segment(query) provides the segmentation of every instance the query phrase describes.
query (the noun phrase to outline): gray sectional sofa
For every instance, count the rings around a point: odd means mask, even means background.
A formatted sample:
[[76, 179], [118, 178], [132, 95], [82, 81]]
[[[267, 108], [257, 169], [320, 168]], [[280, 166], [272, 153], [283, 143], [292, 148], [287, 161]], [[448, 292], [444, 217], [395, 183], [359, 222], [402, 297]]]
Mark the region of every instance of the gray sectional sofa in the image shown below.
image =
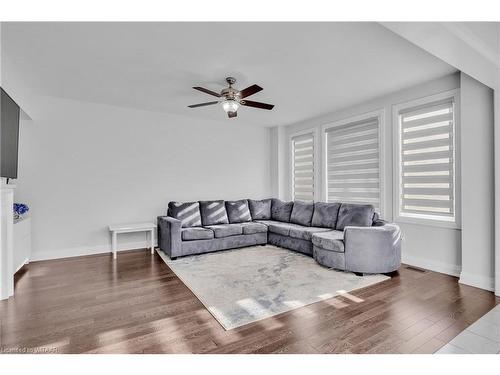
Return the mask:
[[388, 273], [398, 269], [401, 262], [401, 232], [398, 226], [381, 220], [371, 205], [343, 203], [312, 203], [300, 201], [287, 202], [277, 199], [228, 201], [169, 202], [167, 216], [158, 216], [158, 245], [172, 260], [177, 257], [256, 245], [272, 244], [312, 256], [319, 264], [336, 269], [362, 273]]

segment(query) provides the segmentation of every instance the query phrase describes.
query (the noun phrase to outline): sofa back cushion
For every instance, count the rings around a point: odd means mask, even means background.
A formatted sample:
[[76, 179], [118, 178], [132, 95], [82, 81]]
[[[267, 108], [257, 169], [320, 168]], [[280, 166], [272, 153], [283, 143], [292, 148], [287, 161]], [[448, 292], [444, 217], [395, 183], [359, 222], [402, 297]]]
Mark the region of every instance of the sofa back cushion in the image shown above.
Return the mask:
[[339, 209], [340, 209], [341, 203], [336, 203], [316, 202], [314, 205], [314, 211], [311, 225], [314, 227], [322, 227], [327, 228], [336, 229]]
[[255, 200], [248, 200], [251, 216], [253, 220], [271, 220], [271, 199]]
[[271, 210], [271, 219], [274, 220], [284, 222], [290, 222], [291, 212], [292, 212], [294, 201], [286, 202], [279, 199], [272, 199]]
[[248, 204], [248, 202], [245, 198], [244, 200], [230, 201], [226, 201], [225, 204], [228, 217], [230, 223], [237, 223], [248, 222], [252, 220]]
[[229, 224], [229, 222], [227, 214], [224, 200], [216, 200], [214, 201], [199, 201], [201, 214], [201, 220], [203, 226], [212, 225], [225, 224]]
[[294, 202], [293, 207], [290, 218], [290, 222], [301, 225], [306, 226], [311, 226], [311, 222], [314, 210], [314, 204], [311, 202], [306, 202], [298, 200]]
[[373, 219], [374, 215], [374, 209], [373, 205], [367, 204], [358, 204], [342, 203], [339, 211], [337, 223], [336, 228], [338, 230], [343, 230], [346, 226], [350, 226], [367, 227], [372, 226]]
[[202, 225], [200, 211], [200, 207], [198, 202], [169, 202], [168, 207], [168, 211], [167, 215], [171, 217], [179, 220], [182, 222], [181, 227], [196, 227]]

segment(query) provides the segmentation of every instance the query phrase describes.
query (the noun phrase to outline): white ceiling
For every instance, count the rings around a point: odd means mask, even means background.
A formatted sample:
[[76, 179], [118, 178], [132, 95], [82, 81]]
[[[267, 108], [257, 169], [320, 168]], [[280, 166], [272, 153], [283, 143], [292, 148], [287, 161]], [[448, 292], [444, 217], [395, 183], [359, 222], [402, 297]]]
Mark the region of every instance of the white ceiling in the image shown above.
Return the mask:
[[330, 112], [454, 72], [455, 69], [376, 23], [4, 23], [2, 31], [3, 79], [8, 82], [9, 69], [17, 77], [22, 77], [23, 85], [47, 95], [154, 111], [223, 120], [225, 114], [219, 106], [213, 106], [191, 109], [186, 105], [209, 101], [214, 98], [190, 88], [199, 85], [218, 92], [223, 87], [225, 77], [229, 75], [236, 77], [238, 81], [235, 86], [240, 89], [256, 82], [265, 89], [248, 99], [276, 104], [273, 111], [244, 108], [239, 111], [237, 121], [264, 126], [286, 125]]
[[468, 44], [499, 67], [500, 67], [500, 22], [451, 22], [447, 23], [442, 23]]

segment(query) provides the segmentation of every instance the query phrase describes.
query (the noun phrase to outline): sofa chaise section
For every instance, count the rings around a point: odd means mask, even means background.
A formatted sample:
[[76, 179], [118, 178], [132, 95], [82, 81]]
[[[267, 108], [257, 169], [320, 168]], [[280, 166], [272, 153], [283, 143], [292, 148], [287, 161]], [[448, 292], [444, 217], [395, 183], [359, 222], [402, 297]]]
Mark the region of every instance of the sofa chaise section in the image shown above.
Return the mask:
[[401, 247], [402, 235], [398, 226], [378, 219], [378, 216], [370, 205], [356, 205], [343, 203], [340, 207], [335, 231], [321, 233], [312, 234], [313, 256], [318, 263], [331, 268], [359, 273], [389, 273], [399, 269], [401, 262]]
[[401, 261], [401, 245], [402, 237], [400, 228], [394, 224], [384, 223], [381, 225], [366, 227], [346, 227], [344, 231], [345, 263], [345, 269], [355, 272], [364, 273], [387, 273], [395, 271], [400, 267]]

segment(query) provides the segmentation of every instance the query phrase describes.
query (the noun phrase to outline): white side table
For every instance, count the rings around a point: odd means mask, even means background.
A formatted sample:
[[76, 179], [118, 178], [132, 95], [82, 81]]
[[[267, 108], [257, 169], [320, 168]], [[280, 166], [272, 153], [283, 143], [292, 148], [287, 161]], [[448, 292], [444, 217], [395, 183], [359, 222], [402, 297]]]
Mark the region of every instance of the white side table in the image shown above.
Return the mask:
[[154, 254], [154, 231], [156, 228], [156, 224], [148, 222], [141, 223], [133, 223], [113, 225], [108, 226], [112, 236], [112, 246], [113, 258], [116, 259], [117, 255], [117, 234], [121, 233], [142, 232], [150, 232], [151, 250], [151, 254]]

